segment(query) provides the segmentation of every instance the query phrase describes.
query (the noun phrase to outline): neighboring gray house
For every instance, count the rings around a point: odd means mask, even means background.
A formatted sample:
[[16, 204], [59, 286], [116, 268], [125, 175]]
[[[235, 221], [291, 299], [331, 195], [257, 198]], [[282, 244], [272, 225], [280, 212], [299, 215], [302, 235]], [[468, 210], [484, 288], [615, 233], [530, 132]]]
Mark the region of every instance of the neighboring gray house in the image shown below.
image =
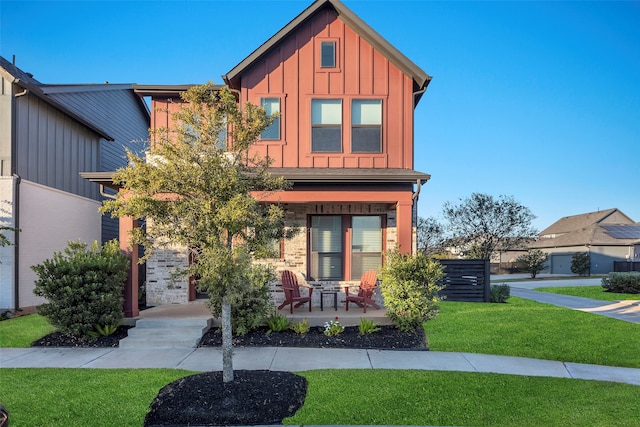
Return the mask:
[[79, 239], [89, 243], [95, 240], [104, 241], [118, 237], [118, 221], [99, 215], [98, 209], [103, 199], [99, 187], [81, 177], [80, 172], [114, 170], [126, 164], [125, 147], [135, 151], [144, 149], [143, 141], [147, 141], [150, 116], [148, 108], [144, 102], [133, 90], [133, 85], [98, 84], [84, 85], [45, 85], [0, 56], [0, 226], [19, 228], [20, 232], [2, 231], [14, 245], [0, 248], [0, 310], [32, 308], [43, 301], [32, 293], [35, 276], [30, 267], [41, 262], [66, 247], [67, 241]]
[[635, 222], [618, 209], [613, 208], [606, 210], [565, 217], [559, 220], [541, 232], [538, 239], [529, 246], [540, 249], [549, 254], [549, 272], [553, 274], [571, 274], [571, 263], [573, 255], [578, 252], [586, 252], [590, 254], [591, 260], [591, 274], [605, 274], [614, 270], [614, 261], [629, 261], [638, 256], [638, 250], [634, 246], [640, 237], [640, 223]]

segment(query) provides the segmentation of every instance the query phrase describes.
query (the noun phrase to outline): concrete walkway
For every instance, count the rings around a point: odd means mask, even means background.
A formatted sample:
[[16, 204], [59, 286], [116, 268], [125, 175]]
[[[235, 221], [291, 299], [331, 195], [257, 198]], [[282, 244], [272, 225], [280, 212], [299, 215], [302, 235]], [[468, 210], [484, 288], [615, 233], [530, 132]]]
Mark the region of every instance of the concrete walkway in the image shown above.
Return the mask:
[[[591, 313], [613, 318], [624, 321], [640, 324], [640, 294], [637, 300], [626, 300], [610, 302], [606, 301], [538, 291], [534, 289], [543, 287], [598, 286], [601, 284], [601, 279], [580, 278], [569, 280], [556, 280], [534, 281], [536, 280], [509, 283], [511, 290], [511, 295], [539, 302]], [[492, 283], [499, 283], [500, 282], [492, 277]]]
[[[285, 348], [254, 348], [236, 348], [234, 352], [234, 369], [249, 370], [299, 371], [321, 369], [402, 369], [479, 372], [548, 377], [571, 378], [617, 382], [640, 385], [640, 369], [625, 368], [561, 362], [526, 358], [454, 352], [338, 349]], [[111, 348], [41, 348], [0, 348], [0, 367], [5, 368], [61, 367], [66, 368], [167, 368], [200, 371], [214, 371], [222, 369], [222, 356], [220, 348], [177, 348], [158, 350], [142, 350]]]
[[[321, 369], [404, 369], [477, 372], [608, 381], [640, 385], [640, 369], [625, 368], [514, 357], [467, 353], [426, 351], [291, 348], [267, 348], [254, 347], [234, 349], [234, 370], [252, 370], [299, 371]], [[62, 367], [67, 368], [167, 368], [200, 371], [222, 370], [222, 356], [220, 348], [193, 348], [181, 347], [162, 349], [88, 348], [0, 348], [0, 368]], [[570, 308], [608, 316], [635, 323], [640, 323], [640, 306], [637, 301], [627, 305], [533, 291], [534, 287], [589, 285], [598, 284], [600, 279], [580, 279], [576, 280], [510, 282], [512, 295]]]

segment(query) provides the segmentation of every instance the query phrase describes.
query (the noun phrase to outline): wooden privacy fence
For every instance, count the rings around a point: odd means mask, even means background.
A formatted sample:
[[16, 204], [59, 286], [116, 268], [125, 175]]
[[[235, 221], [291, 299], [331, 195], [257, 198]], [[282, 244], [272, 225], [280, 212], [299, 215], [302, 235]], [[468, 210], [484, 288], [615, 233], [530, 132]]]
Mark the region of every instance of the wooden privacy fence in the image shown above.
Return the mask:
[[614, 272], [634, 272], [632, 271], [640, 272], [640, 262], [618, 261], [614, 261]]
[[488, 260], [472, 259], [473, 260], [444, 259], [446, 260], [438, 260], [444, 267], [445, 277], [438, 282], [447, 286], [440, 292], [440, 295], [445, 296], [447, 301], [484, 302], [490, 302], [490, 265]]

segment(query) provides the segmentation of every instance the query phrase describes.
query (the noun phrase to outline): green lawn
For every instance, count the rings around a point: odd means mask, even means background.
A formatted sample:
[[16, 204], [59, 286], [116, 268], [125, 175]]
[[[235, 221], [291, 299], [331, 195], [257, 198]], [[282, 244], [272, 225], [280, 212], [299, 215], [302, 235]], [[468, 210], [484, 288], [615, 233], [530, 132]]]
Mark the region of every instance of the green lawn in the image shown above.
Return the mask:
[[628, 300], [640, 300], [640, 294], [617, 293], [611, 292], [607, 292], [606, 289], [601, 286], [575, 286], [571, 287], [543, 287], [534, 289], [537, 291], [582, 297], [607, 301]]
[[2, 321], [0, 321], [0, 348], [24, 348], [29, 347], [32, 342], [54, 331], [55, 328], [49, 324], [45, 318], [37, 314], [33, 314]]
[[583, 363], [640, 368], [640, 325], [578, 311], [511, 297], [506, 304], [494, 304], [451, 302], [441, 302], [441, 311], [437, 319], [426, 322], [425, 327], [430, 350], [481, 353], [516, 356]]
[[[638, 417], [637, 408], [628, 402], [640, 402], [640, 386], [569, 379], [543, 378], [477, 373], [385, 370], [324, 370], [300, 373], [309, 379], [309, 391], [304, 407], [292, 418], [285, 420], [285, 424], [344, 424], [516, 426], [597, 425], [636, 426]], [[442, 302], [439, 318], [425, 324], [431, 350], [499, 354], [640, 368], [640, 326], [617, 320], [511, 297], [508, 304]], [[0, 374], [0, 402], [9, 409], [12, 426], [140, 426], [152, 400], [162, 386], [190, 373], [186, 371], [160, 369], [1, 369]], [[3, 346], [28, 343], [51, 330], [41, 317], [34, 315], [0, 322], [0, 339]], [[30, 330], [27, 335], [20, 331], [21, 325]]]
[[[629, 402], [640, 402], [640, 386], [581, 380], [473, 373], [387, 370], [323, 370], [300, 373], [309, 380], [309, 391], [303, 408], [284, 423], [298, 425], [329, 425], [342, 424], [365, 425], [428, 425], [527, 426], [601, 425], [637, 426], [637, 408]], [[141, 426], [152, 400], [164, 385], [191, 373], [187, 371], [160, 369], [48, 369], [3, 369], [0, 399], [10, 412], [11, 427], [52, 426], [80, 427], [89, 426]]]

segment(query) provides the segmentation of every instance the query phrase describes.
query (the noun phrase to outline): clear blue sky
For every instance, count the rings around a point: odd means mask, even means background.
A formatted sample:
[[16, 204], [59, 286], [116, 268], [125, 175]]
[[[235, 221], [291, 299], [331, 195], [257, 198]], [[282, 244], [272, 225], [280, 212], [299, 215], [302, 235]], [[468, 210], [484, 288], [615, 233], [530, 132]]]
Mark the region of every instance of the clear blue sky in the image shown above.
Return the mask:
[[[542, 230], [561, 217], [616, 207], [640, 222], [640, 2], [450, 2], [345, 0], [347, 6], [434, 78], [415, 112], [415, 169], [433, 175], [421, 191], [419, 215], [440, 217], [443, 203], [468, 197], [472, 192], [513, 196], [538, 216], [533, 225]], [[0, 54], [10, 61], [15, 53], [18, 66], [44, 83], [103, 83], [173, 84], [215, 82], [304, 9], [311, 1], [110, 1], [35, 2], [2, 0], [0, 7]]]

